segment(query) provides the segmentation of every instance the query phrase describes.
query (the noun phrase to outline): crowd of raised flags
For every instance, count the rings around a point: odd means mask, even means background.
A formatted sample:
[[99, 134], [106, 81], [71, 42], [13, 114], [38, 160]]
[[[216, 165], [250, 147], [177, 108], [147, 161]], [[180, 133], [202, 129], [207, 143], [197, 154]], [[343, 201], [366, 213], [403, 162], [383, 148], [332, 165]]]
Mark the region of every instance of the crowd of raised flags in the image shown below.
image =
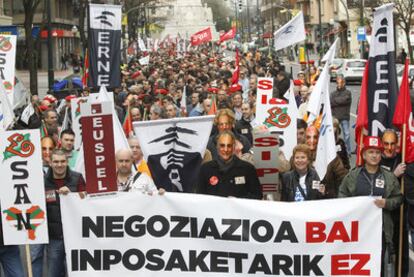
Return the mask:
[[[91, 146], [82, 143], [79, 110], [82, 102], [97, 103], [110, 102], [112, 106], [112, 116], [115, 151], [129, 148], [128, 137], [138, 137], [155, 184], [170, 191], [192, 192], [192, 185], [184, 181], [171, 178], [171, 174], [179, 172], [183, 177], [192, 164], [181, 161], [182, 149], [187, 147], [202, 158], [206, 158], [209, 140], [217, 133], [218, 126], [216, 121], [210, 135], [212, 116], [208, 124], [196, 130], [191, 130], [191, 124], [199, 124], [196, 117], [219, 114], [220, 110], [228, 109], [235, 114], [236, 122], [230, 129], [244, 137], [252, 136], [239, 152], [240, 156], [254, 152], [254, 133], [260, 131], [272, 131], [283, 115], [295, 123], [276, 131], [286, 143], [280, 146], [281, 156], [273, 159], [283, 173], [282, 165], [288, 164], [294, 147], [302, 142], [296, 136], [297, 120], [305, 120], [308, 126], [317, 126], [319, 136], [313, 165], [320, 179], [324, 180], [330, 165], [337, 156], [337, 142], [330, 102], [330, 85], [329, 67], [336, 53], [337, 38], [321, 61], [326, 64], [312, 81], [309, 67], [302, 73], [306, 79], [291, 81], [290, 90], [283, 90], [281, 84], [289, 78], [283, 65], [274, 61], [271, 57], [258, 51], [236, 52], [235, 58], [227, 57], [220, 47], [213, 45], [210, 28], [192, 34], [190, 44], [180, 37], [175, 39], [169, 36], [162, 40], [138, 39], [137, 43], [139, 51], [129, 50], [129, 63], [120, 67], [120, 87], [110, 87], [111, 95], [106, 87], [85, 87], [81, 95], [73, 95], [62, 97], [58, 93], [44, 97], [32, 96], [29, 103], [23, 108], [20, 101], [13, 107], [7, 98], [4, 88], [0, 85], [1, 112], [0, 117], [2, 132], [8, 130], [39, 129], [42, 137], [52, 137], [57, 148], [61, 145], [61, 135], [64, 130], [73, 129], [77, 141], [71, 154], [74, 170], [83, 174], [90, 169], [85, 167], [84, 149]], [[395, 93], [395, 107], [390, 99], [381, 115], [387, 114], [390, 118], [381, 121], [385, 128], [392, 128], [385, 122], [391, 122], [401, 133], [402, 163], [411, 163], [414, 159], [414, 135], [408, 83], [407, 61], [399, 93], [388, 88], [388, 94]], [[370, 129], [378, 111], [372, 110], [376, 76], [372, 71], [379, 49], [371, 50], [361, 89], [356, 127], [357, 151], [357, 164], [361, 164], [360, 150], [363, 146], [363, 136], [380, 136]], [[302, 12], [275, 33], [275, 50], [282, 49], [306, 40]], [[162, 131], [154, 131], [161, 125], [179, 121], [185, 117], [195, 117], [180, 125], [170, 125], [189, 136], [181, 141], [177, 140], [178, 135], [166, 127]], [[301, 119], [297, 110], [306, 100], [301, 98], [298, 87], [311, 86], [312, 93], [306, 103], [306, 116]], [[161, 155], [168, 143], [172, 144], [173, 158], [168, 156], [168, 161], [162, 162], [155, 168], [151, 156]], [[267, 117], [257, 116], [278, 107], [288, 110], [284, 114], [274, 115], [266, 126]], [[218, 44], [234, 38], [237, 30], [233, 28], [221, 35]], [[175, 171], [166, 172], [171, 158], [177, 164], [185, 164]], [[393, 6], [388, 5], [377, 10], [376, 19], [388, 16], [383, 14]], [[266, 95], [266, 86], [260, 85], [260, 80], [270, 80], [271, 90]], [[84, 85], [89, 75], [98, 74], [89, 66], [86, 70]], [[384, 46], [386, 55], [395, 56], [395, 52]], [[373, 35], [371, 47], [380, 46]], [[149, 147], [157, 139], [166, 143]], [[48, 166], [46, 153], [42, 153], [44, 166]], [[170, 185], [165, 184], [168, 177], [172, 180]], [[186, 146], [179, 149], [173, 148], [180, 144]], [[15, 94], [22, 92], [16, 85]], [[395, 67], [390, 57], [389, 67]], [[290, 146], [288, 140], [297, 142]], [[194, 176], [184, 176], [194, 181]], [[395, 82], [395, 76], [387, 79]], [[192, 167], [191, 171], [197, 172], [197, 168]], [[190, 136], [197, 133], [197, 139]], [[281, 185], [275, 180], [275, 187]], [[91, 61], [86, 57], [85, 64]], [[388, 33], [388, 38], [392, 37], [392, 33]], [[269, 98], [262, 102], [264, 96]], [[239, 95], [242, 101], [237, 100]]]

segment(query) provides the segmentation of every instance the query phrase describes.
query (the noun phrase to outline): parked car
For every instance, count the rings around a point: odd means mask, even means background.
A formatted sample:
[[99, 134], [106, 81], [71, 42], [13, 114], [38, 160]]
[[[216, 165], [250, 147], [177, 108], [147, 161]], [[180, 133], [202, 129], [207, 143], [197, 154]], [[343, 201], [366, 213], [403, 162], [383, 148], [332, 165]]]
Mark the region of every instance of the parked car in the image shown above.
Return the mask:
[[331, 81], [333, 81], [335, 80], [337, 75], [337, 71], [341, 68], [344, 62], [344, 59], [334, 59], [331, 64], [329, 68], [330, 77]]
[[365, 66], [367, 61], [363, 59], [344, 59], [343, 62], [342, 66], [336, 71], [337, 76], [339, 74], [343, 75], [346, 81], [356, 81], [361, 82], [364, 72]]

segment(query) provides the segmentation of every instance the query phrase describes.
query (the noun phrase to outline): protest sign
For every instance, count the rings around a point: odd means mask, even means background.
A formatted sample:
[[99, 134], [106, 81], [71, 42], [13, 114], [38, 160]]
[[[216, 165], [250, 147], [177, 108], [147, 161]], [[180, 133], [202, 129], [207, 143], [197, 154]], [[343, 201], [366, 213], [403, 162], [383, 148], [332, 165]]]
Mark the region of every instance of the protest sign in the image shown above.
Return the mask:
[[121, 22], [122, 16], [122, 5], [116, 5], [89, 4], [89, 31], [88, 35], [89, 43], [89, 71], [88, 86], [96, 88], [103, 86], [114, 88], [120, 87], [121, 83], [121, 74], [120, 70], [121, 56], [121, 34], [122, 26]]
[[288, 159], [290, 158], [293, 149], [297, 143], [296, 131], [297, 109], [296, 102], [290, 100], [289, 105], [285, 100], [274, 98], [272, 98], [274, 86], [273, 82], [273, 78], [258, 78], [256, 112], [256, 123], [266, 125], [272, 133], [279, 135], [280, 148]]
[[382, 210], [376, 207], [372, 198], [364, 197], [295, 203], [235, 199], [182, 193], [168, 193], [163, 196], [150, 196], [139, 193], [121, 193], [113, 197], [80, 199], [78, 194], [71, 194], [61, 198], [61, 205], [65, 247], [69, 277], [152, 276], [187, 276], [192, 277], [215, 276], [263, 276], [267, 275], [288, 276], [380, 276], [382, 220]]
[[3, 33], [0, 37], [0, 77], [4, 85], [5, 90], [11, 105], [14, 106], [15, 103], [14, 100], [15, 72], [16, 48], [17, 47], [16, 36], [14, 35], [3, 35]]
[[155, 183], [158, 188], [163, 188], [169, 191], [192, 192], [197, 179], [199, 170], [209, 138], [213, 122], [214, 116], [198, 116], [200, 117], [180, 118], [139, 122], [134, 122], [134, 131], [140, 142], [141, 148], [150, 170]]
[[82, 124], [83, 131], [82, 136], [84, 146], [84, 153], [86, 185], [86, 191], [89, 193], [95, 193], [117, 191], [116, 173], [113, 126], [112, 107], [112, 102], [89, 102], [81, 104]]
[[3, 153], [0, 165], [0, 173], [2, 177], [2, 184], [0, 187], [0, 197], [3, 234], [5, 245], [39, 244], [44, 243], [48, 243], [48, 231], [46, 215], [46, 205], [41, 155], [40, 134], [39, 130], [22, 130], [14, 131], [2, 132], [0, 136], [0, 148]]

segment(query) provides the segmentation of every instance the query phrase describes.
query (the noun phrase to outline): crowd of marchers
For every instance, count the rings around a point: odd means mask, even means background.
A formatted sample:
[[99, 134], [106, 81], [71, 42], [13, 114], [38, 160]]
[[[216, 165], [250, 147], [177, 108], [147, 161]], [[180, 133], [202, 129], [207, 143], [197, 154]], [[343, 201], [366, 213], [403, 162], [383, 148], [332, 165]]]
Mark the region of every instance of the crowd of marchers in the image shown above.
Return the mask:
[[[255, 120], [257, 86], [258, 77], [274, 77], [273, 97], [282, 99], [293, 78], [295, 98], [299, 113], [297, 121], [297, 144], [292, 154], [280, 152], [277, 162], [280, 174], [278, 188], [273, 198], [281, 201], [294, 202], [357, 196], [374, 196], [372, 200], [383, 212], [383, 228], [382, 248], [384, 260], [390, 260], [398, 254], [399, 226], [399, 207], [404, 201], [403, 260], [403, 276], [408, 276], [409, 231], [414, 229], [413, 165], [402, 163], [399, 147], [399, 133], [391, 129], [385, 131], [381, 137], [366, 137], [362, 145], [363, 166], [356, 166], [350, 162], [350, 157], [355, 153], [351, 146], [350, 112], [352, 96], [342, 75], [336, 78], [336, 87], [330, 98], [334, 122], [337, 156], [328, 166], [326, 174], [322, 180], [313, 166], [315, 160], [320, 127], [317, 121], [311, 125], [306, 124], [308, 101], [320, 73], [312, 61], [307, 62], [296, 76], [291, 76], [277, 59], [258, 52], [247, 52], [242, 54], [239, 60], [239, 73], [235, 75], [236, 65], [233, 59], [204, 46], [195, 51], [191, 51], [180, 56], [171, 48], [161, 49], [156, 53], [150, 54], [150, 64], [139, 65], [139, 56], [132, 58], [129, 63], [121, 66], [122, 84], [113, 90], [116, 113], [120, 122], [124, 123], [129, 116], [132, 121], [145, 121], [179, 117], [191, 117], [215, 114], [214, 124], [199, 173], [198, 181], [194, 188], [194, 193], [240, 198], [263, 199], [262, 189], [257, 175], [252, 151], [253, 133], [262, 123]], [[75, 171], [78, 152], [74, 150], [75, 134], [71, 128], [71, 120], [62, 127], [65, 113], [71, 113], [71, 99], [95, 93], [86, 87], [79, 96], [75, 94], [62, 98], [57, 94], [49, 94], [41, 99], [36, 94], [31, 97], [33, 112], [27, 120], [20, 119], [21, 111], [17, 111], [15, 129], [40, 129], [42, 134], [41, 142], [49, 237], [49, 245], [30, 245], [33, 276], [40, 277], [46, 272], [49, 277], [66, 276], [64, 241], [60, 211], [60, 195], [72, 192], [83, 192], [85, 188], [84, 175]], [[125, 128], [130, 148], [116, 151], [117, 186], [119, 191], [162, 194], [166, 191], [154, 182], [139, 143], [132, 130]], [[0, 261], [6, 276], [19, 277], [24, 275], [18, 246], [4, 246], [0, 232]], [[405, 196], [400, 193], [400, 181], [405, 178]], [[285, 156], [292, 156], [288, 161]]]

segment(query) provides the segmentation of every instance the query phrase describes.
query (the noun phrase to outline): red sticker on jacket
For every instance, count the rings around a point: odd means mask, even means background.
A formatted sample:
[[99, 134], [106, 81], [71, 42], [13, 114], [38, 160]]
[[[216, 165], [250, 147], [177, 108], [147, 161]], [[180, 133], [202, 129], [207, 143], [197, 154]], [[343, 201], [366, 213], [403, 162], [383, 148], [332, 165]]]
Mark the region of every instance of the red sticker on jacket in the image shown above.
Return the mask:
[[212, 178], [211, 176], [209, 180], [210, 184], [210, 185], [214, 186], [217, 185], [218, 181], [218, 178], [216, 176], [212, 176]]

